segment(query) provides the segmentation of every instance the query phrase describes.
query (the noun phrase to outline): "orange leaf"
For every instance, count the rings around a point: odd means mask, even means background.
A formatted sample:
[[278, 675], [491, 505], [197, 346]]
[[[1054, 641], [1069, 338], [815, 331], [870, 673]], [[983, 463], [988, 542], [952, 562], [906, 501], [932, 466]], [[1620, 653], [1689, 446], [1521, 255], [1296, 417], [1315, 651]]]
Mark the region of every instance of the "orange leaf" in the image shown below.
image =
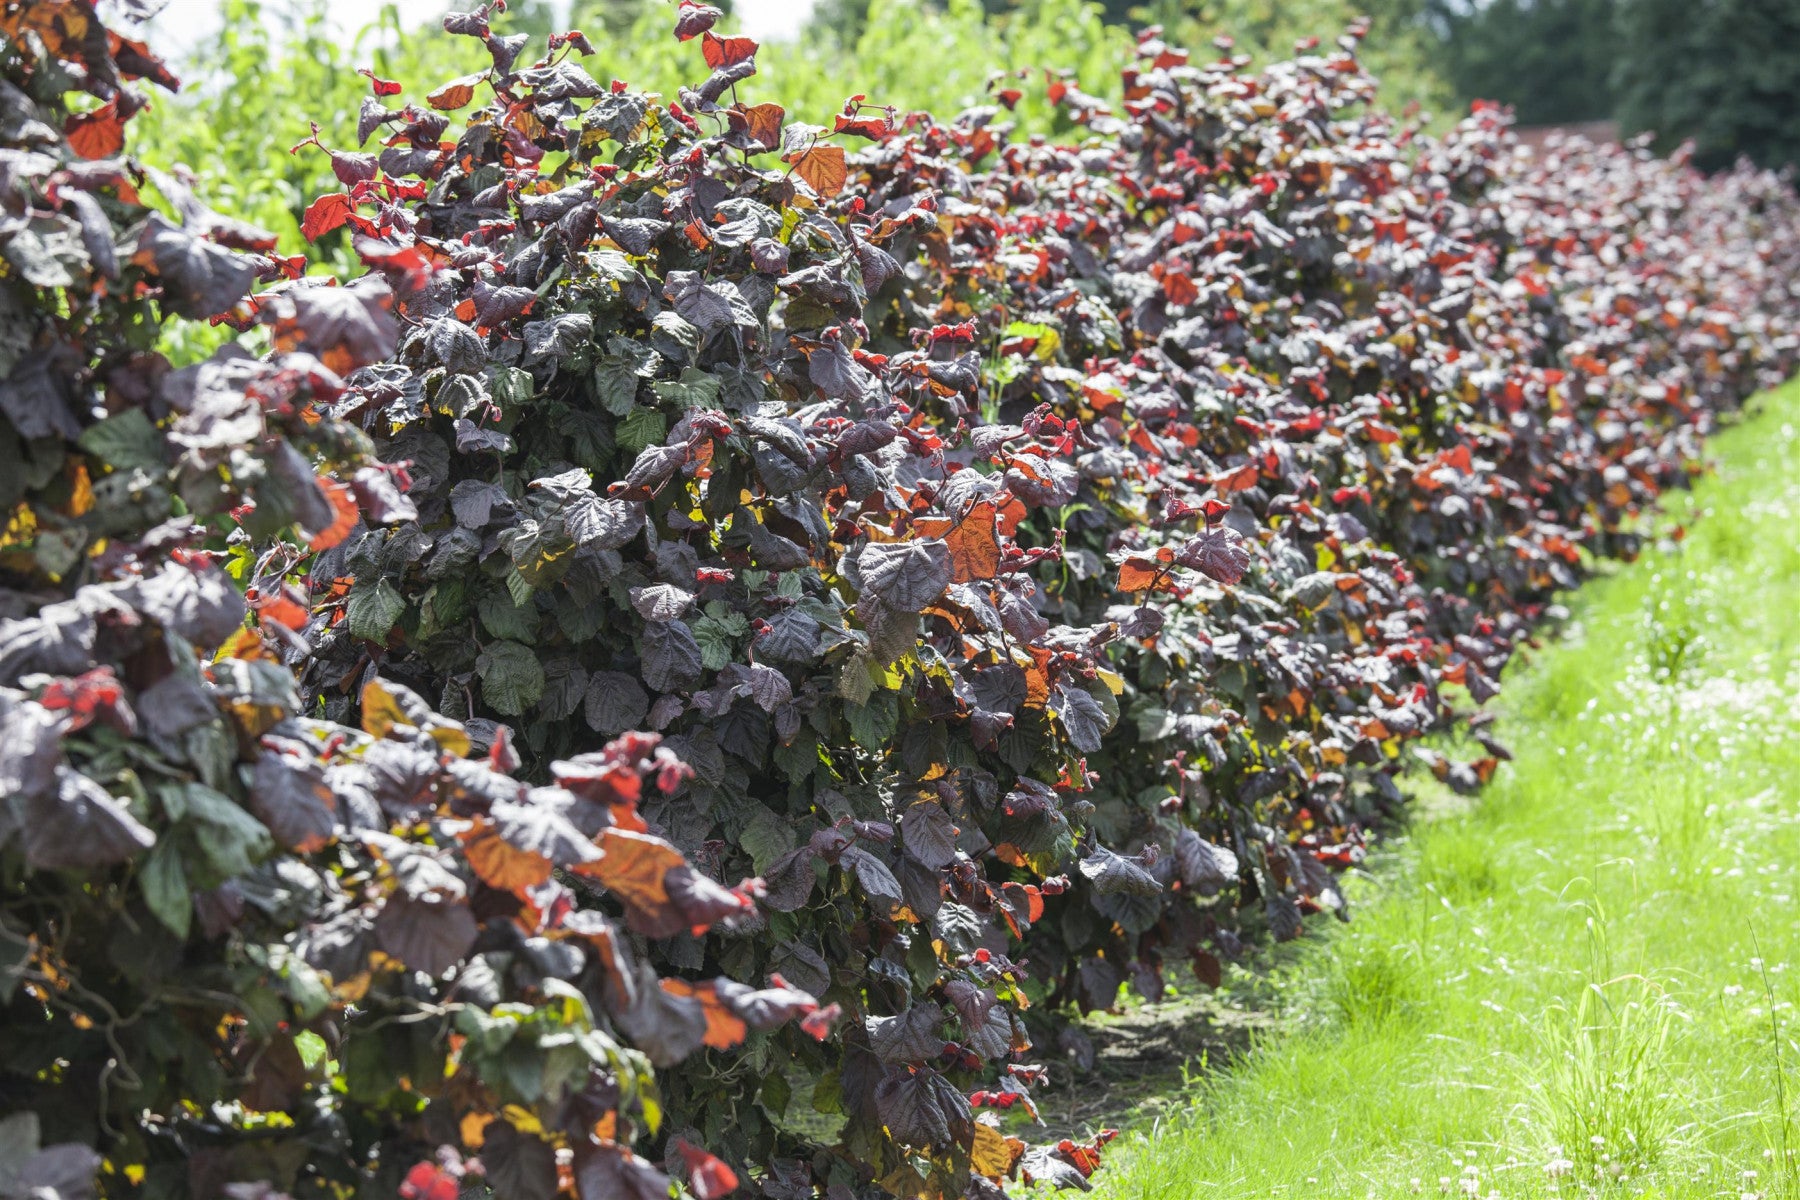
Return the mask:
[[239, 629], [226, 639], [215, 656], [219, 659], [233, 659], [252, 660], [272, 657], [265, 646], [258, 631], [246, 627]]
[[493, 1113], [471, 1112], [464, 1115], [459, 1124], [459, 1132], [464, 1146], [471, 1149], [478, 1149], [484, 1144], [486, 1137], [485, 1130], [496, 1118]]
[[458, 836], [464, 845], [466, 856], [477, 876], [490, 886], [503, 891], [516, 891], [542, 884], [552, 876], [552, 864], [549, 859], [533, 852], [519, 849], [501, 838], [493, 821], [482, 820]]
[[1257, 484], [1260, 474], [1255, 463], [1248, 463], [1211, 477], [1210, 481], [1221, 497], [1253, 487]]
[[91, 160], [107, 158], [118, 154], [124, 147], [124, 128], [114, 100], [89, 113], [71, 115], [65, 122], [65, 133], [72, 149], [83, 159]]
[[703, 35], [702, 44], [703, 56], [708, 67], [714, 70], [735, 65], [753, 57], [759, 47], [757, 42], [747, 37], [720, 38], [709, 31]]
[[90, 476], [84, 463], [75, 463], [73, 468], [70, 495], [66, 510], [72, 517], [80, 517], [92, 510], [95, 503], [95, 496]]
[[1025, 706], [1029, 708], [1044, 708], [1048, 702], [1050, 687], [1048, 674], [1042, 667], [1034, 667], [1026, 670], [1027, 692]]
[[1199, 296], [1199, 289], [1192, 279], [1184, 272], [1171, 272], [1163, 276], [1162, 283], [1165, 296], [1170, 303], [1178, 305], [1192, 304]]
[[825, 197], [835, 196], [843, 190], [847, 181], [847, 166], [844, 149], [838, 145], [815, 145], [806, 150], [790, 153], [782, 160], [792, 164], [796, 172], [818, 194]]
[[685, 859], [672, 845], [651, 835], [609, 827], [596, 840], [604, 853], [598, 860], [578, 865], [574, 870], [597, 880], [627, 903], [653, 912], [663, 909], [670, 904], [664, 877], [670, 869], [685, 865]]
[[260, 619], [277, 624], [291, 631], [298, 631], [306, 625], [309, 614], [305, 606], [284, 593], [279, 593], [254, 606]]
[[1117, 588], [1124, 592], [1158, 591], [1167, 590], [1169, 580], [1160, 565], [1150, 560], [1132, 557], [1126, 560], [1121, 566]]
[[712, 983], [695, 983], [678, 979], [661, 979], [663, 989], [674, 995], [690, 997], [701, 1002], [706, 1019], [704, 1044], [713, 1049], [728, 1049], [742, 1043], [747, 1035], [747, 1027], [744, 1022], [722, 1004]]
[[991, 579], [998, 573], [1001, 554], [998, 530], [1000, 514], [992, 501], [984, 500], [974, 505], [960, 521], [949, 518], [929, 518], [915, 522], [915, 528], [926, 538], [943, 538], [951, 556], [954, 583], [965, 583]]
[[325, 551], [341, 543], [356, 526], [361, 516], [351, 490], [348, 486], [320, 476], [319, 484], [336, 511], [336, 518], [330, 526], [312, 537], [308, 544], [312, 551]]
[[427, 96], [427, 102], [432, 108], [442, 111], [450, 111], [466, 107], [472, 100], [475, 86], [485, 78], [485, 74], [479, 73], [457, 78], [445, 84]]
[[734, 105], [728, 112], [733, 131], [744, 131], [752, 139], [769, 150], [780, 146], [781, 132], [785, 111], [781, 105], [773, 103], [762, 103], [752, 106]]

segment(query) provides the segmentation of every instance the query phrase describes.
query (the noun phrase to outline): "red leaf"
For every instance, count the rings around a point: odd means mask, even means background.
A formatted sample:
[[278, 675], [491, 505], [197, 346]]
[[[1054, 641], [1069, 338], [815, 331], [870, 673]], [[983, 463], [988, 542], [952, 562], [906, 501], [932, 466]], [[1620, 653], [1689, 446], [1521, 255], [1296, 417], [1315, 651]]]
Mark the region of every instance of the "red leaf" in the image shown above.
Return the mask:
[[739, 1185], [739, 1178], [733, 1169], [715, 1156], [680, 1139], [676, 1139], [675, 1148], [682, 1158], [689, 1173], [688, 1186], [698, 1200], [717, 1200], [735, 1190]]
[[881, 140], [890, 134], [895, 126], [893, 110], [885, 110], [875, 117], [837, 115], [835, 119], [835, 131], [855, 134], [874, 140]]
[[356, 72], [370, 79], [373, 94], [377, 97], [387, 97], [399, 94], [402, 90], [402, 86], [399, 82], [383, 79], [376, 75], [371, 69], [363, 68]]
[[325, 234], [346, 224], [354, 213], [354, 203], [349, 195], [342, 193], [329, 193], [318, 198], [306, 209], [301, 226], [303, 235], [310, 241], [315, 241]]
[[709, 32], [705, 32], [702, 43], [703, 55], [707, 65], [714, 70], [735, 65], [753, 57], [758, 49], [758, 42], [746, 37], [720, 38]]
[[119, 117], [116, 100], [88, 113], [71, 115], [65, 122], [65, 133], [73, 150], [83, 159], [92, 160], [108, 158], [119, 154], [124, 146], [123, 120]]
[[459, 1192], [458, 1181], [451, 1175], [430, 1162], [420, 1162], [410, 1169], [397, 1191], [404, 1200], [456, 1200]]
[[841, 1005], [832, 1003], [803, 1016], [799, 1023], [801, 1030], [817, 1041], [823, 1042], [830, 1033], [833, 1026], [842, 1016]]

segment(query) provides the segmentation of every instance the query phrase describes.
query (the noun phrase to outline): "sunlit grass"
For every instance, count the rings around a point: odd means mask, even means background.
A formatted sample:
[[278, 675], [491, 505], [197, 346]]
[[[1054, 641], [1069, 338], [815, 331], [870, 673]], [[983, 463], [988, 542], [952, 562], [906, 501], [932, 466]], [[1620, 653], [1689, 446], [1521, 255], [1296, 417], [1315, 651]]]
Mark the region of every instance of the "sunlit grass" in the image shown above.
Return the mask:
[[1099, 1185], [1107, 1200], [1171, 1200], [1194, 1196], [1799, 1196], [1795, 1003], [1800, 1000], [1800, 427], [1800, 384], [1763, 400], [1761, 414], [1715, 441], [1719, 472], [1670, 506], [1689, 533], [1574, 597], [1569, 632], [1510, 675], [1500, 732], [1517, 756], [1475, 805], [1433, 805], [1358, 888], [1355, 923], [1326, 931], [1279, 975], [1285, 1021], [1238, 1070], [1201, 1075], [1181, 1116], [1129, 1134]]

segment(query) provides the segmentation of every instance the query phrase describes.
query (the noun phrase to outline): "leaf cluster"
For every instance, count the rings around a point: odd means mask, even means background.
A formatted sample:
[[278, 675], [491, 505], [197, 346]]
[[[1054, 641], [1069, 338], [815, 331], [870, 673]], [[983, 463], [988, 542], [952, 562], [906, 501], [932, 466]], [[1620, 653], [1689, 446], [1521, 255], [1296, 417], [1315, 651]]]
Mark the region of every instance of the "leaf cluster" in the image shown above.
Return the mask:
[[[792, 1019], [823, 1037], [834, 1014], [778, 978], [760, 990], [722, 978], [661, 979], [643, 955], [644, 939], [760, 927], [756, 886], [727, 887], [649, 831], [638, 806], [677, 791], [692, 772], [657, 735], [626, 731], [553, 765], [549, 781], [527, 784], [504, 732], [443, 719], [403, 686], [362, 678], [357, 727], [319, 720], [283, 658], [308, 655], [302, 563], [357, 530], [418, 520], [404, 480], [339, 413], [349, 373], [392, 357], [402, 328], [385, 282], [300, 278], [304, 264], [275, 254], [273, 237], [206, 207], [182, 181], [123, 155], [127, 123], [146, 103], [136, 84], [175, 85], [129, 25], [109, 29], [87, 0], [23, 0], [0, 7], [0, 691], [0, 1194], [9, 1198], [379, 1196], [669, 1196], [672, 1173], [704, 1200], [736, 1186], [729, 1166], [676, 1135], [655, 1164], [632, 1149], [672, 1131], [653, 1069], [707, 1049], [755, 1044]], [[203, 318], [261, 334], [274, 351], [260, 358], [231, 343], [203, 362], [176, 369], [157, 348], [167, 327]]]
[[[762, 878], [772, 916], [756, 937], [653, 935], [648, 958], [665, 971], [778, 972], [850, 1016], [827, 1044], [782, 1032], [770, 1048], [663, 1073], [668, 1108], [773, 1194], [992, 1195], [1009, 1180], [1084, 1186], [1098, 1147], [1026, 1144], [1035, 1043], [1058, 1038], [1046, 1011], [1113, 1008], [1125, 983], [1154, 999], [1181, 964], [1214, 985], [1251, 936], [1298, 937], [1309, 913], [1345, 911], [1335, 871], [1360, 859], [1371, 819], [1394, 806], [1409, 742], [1471, 715], [1552, 601], [1603, 557], [1636, 552], [1638, 517], [1690, 471], [1716, 418], [1794, 364], [1796, 201], [1784, 183], [1748, 170], [1713, 182], [1641, 152], [1569, 146], [1538, 162], [1515, 156], [1504, 113], [1484, 106], [1440, 140], [1374, 109], [1357, 28], [1259, 71], [1227, 45], [1209, 60], [1144, 33], [1114, 104], [1051, 72], [1041, 94], [1080, 135], [1068, 143], [1016, 133], [1017, 80], [996, 78], [990, 103], [945, 121], [852, 98], [816, 125], [749, 95], [758, 46], [719, 32], [717, 10], [688, 2], [674, 16], [698, 82], [666, 97], [589, 73], [584, 37], [555, 34], [536, 58], [485, 9], [447, 19], [491, 64], [414, 100], [370, 96], [338, 190], [314, 202], [318, 232], [344, 226], [406, 328], [390, 361], [353, 374], [338, 409], [409, 482], [416, 518], [365, 526], [315, 560], [303, 684], [333, 718], [350, 722], [370, 670], [404, 682], [459, 720], [515, 727], [528, 776], [633, 724], [660, 731], [694, 776], [642, 809], [651, 828], [696, 860]], [[1507, 752], [1473, 717], [1481, 758], [1426, 763], [1459, 791], [1479, 787]]]

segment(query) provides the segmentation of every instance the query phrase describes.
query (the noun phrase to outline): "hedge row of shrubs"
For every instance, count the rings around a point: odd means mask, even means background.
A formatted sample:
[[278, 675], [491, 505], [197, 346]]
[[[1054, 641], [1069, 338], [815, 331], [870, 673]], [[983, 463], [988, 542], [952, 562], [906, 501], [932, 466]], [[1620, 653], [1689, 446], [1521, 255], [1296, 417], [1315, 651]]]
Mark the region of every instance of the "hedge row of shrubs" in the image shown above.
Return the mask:
[[[32, 0], [0, 8], [0, 502], [7, 513], [0, 556], [0, 1197], [56, 1200], [95, 1195], [184, 1198], [360, 1195], [445, 1200], [481, 1183], [505, 1197], [668, 1195], [670, 1177], [630, 1148], [676, 1127], [657, 1105], [653, 1068], [705, 1045], [728, 1048], [792, 1019], [822, 1038], [836, 1015], [778, 980], [760, 990], [725, 979], [659, 979], [632, 939], [752, 920], [757, 886], [721, 887], [648, 829], [639, 808], [682, 788], [692, 772], [652, 733], [598, 739], [554, 768], [554, 787], [524, 783], [506, 736], [472, 736], [400, 686], [368, 684], [354, 729], [314, 718], [279, 652], [303, 645], [308, 600], [283, 574], [369, 519], [401, 520], [413, 509], [360, 430], [331, 414], [349, 395], [342, 373], [393, 355], [405, 314], [380, 280], [251, 292], [256, 283], [294, 278], [305, 264], [272, 257], [274, 238], [208, 209], [179, 178], [120, 157], [126, 120], [146, 102], [130, 82], [175, 83], [139, 40], [106, 28], [86, 0]], [[276, 350], [259, 358], [232, 345], [209, 361], [176, 368], [156, 348], [168, 321], [230, 312], [260, 323]], [[732, 1169], [676, 1133], [658, 1144], [693, 1195], [708, 1200], [734, 1187]], [[613, 900], [615, 916], [577, 906], [562, 873]]]
[[[1055, 1012], [1113, 1008], [1126, 982], [1153, 999], [1182, 965], [1211, 985], [1252, 935], [1297, 936], [1308, 913], [1344, 910], [1337, 884], [1418, 736], [1472, 714], [1556, 591], [1639, 544], [1636, 517], [1691, 470], [1715, 420], [1795, 362], [1800, 205], [1784, 182], [1747, 170], [1708, 179], [1635, 149], [1516, 151], [1492, 108], [1436, 139], [1370, 109], [1356, 31], [1257, 73], [1225, 46], [1210, 62], [1145, 35], [1116, 113], [1054, 73], [1042, 84], [1077, 129], [1064, 143], [1008, 136], [1015, 84], [949, 122], [851, 100], [822, 127], [746, 97], [757, 49], [691, 2], [676, 17], [705, 81], [664, 98], [586, 73], [579, 33], [529, 48], [487, 8], [445, 19], [492, 64], [419, 97], [372, 78], [357, 147], [321, 147], [343, 187], [308, 206], [308, 236], [349, 239], [369, 275], [338, 286], [119, 153], [133, 75], [171, 84], [138, 41], [103, 34], [86, 0], [24, 0], [6, 7], [3, 369], [1, 662], [6, 1094], [16, 1125], [0, 1180], [99, 1175], [107, 1194], [505, 1196], [700, 1196], [997, 1196], [1010, 1179], [1085, 1187], [1101, 1143], [1030, 1145], [1031, 1092], [1049, 1064], [1087, 1052]], [[154, 351], [164, 320], [218, 315], [268, 340], [175, 369]], [[1452, 787], [1476, 788], [1505, 752], [1474, 719], [1483, 758], [1427, 761]]]

